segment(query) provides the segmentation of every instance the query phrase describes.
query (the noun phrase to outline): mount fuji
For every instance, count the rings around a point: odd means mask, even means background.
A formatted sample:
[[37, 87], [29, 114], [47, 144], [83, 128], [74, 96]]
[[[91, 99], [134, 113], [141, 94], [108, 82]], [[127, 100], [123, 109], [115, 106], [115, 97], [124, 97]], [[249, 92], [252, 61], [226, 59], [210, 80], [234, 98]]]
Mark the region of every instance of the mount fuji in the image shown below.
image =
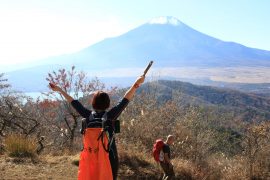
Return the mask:
[[[240, 44], [232, 42], [226, 42], [200, 32], [190, 27], [174, 17], [160, 17], [152, 20], [132, 30], [117, 37], [109, 38], [83, 49], [77, 53], [49, 58], [40, 61], [38, 66], [26, 69], [19, 70], [8, 73], [8, 77], [12, 82], [21, 84], [25, 83], [22, 77], [31, 77], [31, 83], [40, 84], [40, 80], [44, 80], [49, 70], [58, 67], [70, 68], [73, 64], [78, 69], [90, 72], [98, 72], [109, 71], [113, 72], [118, 69], [126, 69], [127, 74], [132, 72], [134, 68], [143, 68], [151, 60], [155, 60], [154, 68], [199, 67], [205, 68], [222, 67], [252, 67], [256, 66], [270, 67], [270, 51], [250, 48]], [[117, 73], [112, 73], [107, 76], [113, 77]], [[97, 75], [102, 77], [102, 74]]]

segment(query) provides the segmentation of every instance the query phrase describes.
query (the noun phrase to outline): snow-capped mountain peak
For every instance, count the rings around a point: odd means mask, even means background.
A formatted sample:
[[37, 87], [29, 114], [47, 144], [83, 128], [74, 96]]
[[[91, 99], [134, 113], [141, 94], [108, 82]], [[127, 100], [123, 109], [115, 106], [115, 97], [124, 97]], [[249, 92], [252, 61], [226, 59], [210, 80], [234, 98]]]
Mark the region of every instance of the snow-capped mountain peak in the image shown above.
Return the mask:
[[175, 17], [167, 16], [164, 16], [160, 17], [154, 18], [149, 21], [149, 24], [168, 24], [172, 25], [177, 26], [181, 24], [182, 24], [182, 22], [176, 18]]

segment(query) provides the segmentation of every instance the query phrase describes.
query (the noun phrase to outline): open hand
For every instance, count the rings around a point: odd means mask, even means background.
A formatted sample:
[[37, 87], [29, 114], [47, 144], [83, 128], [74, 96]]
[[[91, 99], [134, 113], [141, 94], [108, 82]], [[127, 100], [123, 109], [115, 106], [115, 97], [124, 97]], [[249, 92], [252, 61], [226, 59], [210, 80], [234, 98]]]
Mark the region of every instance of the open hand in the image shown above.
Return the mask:
[[50, 90], [51, 89], [54, 91], [56, 91], [60, 92], [61, 90], [61, 88], [55, 84], [53, 83], [49, 83]]
[[143, 76], [138, 77], [135, 83], [136, 84], [141, 85], [144, 81], [145, 80], [145, 76], [141, 75]]

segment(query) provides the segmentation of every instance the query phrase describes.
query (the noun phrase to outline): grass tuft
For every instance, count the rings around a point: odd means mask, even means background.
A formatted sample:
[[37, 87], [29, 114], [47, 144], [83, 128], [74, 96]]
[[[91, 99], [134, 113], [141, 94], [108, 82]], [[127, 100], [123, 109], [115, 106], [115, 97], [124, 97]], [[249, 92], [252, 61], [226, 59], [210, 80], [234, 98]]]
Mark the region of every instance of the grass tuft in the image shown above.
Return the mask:
[[17, 157], [21, 158], [26, 157], [34, 157], [36, 154], [35, 149], [36, 151], [36, 147], [34, 139], [30, 138], [23, 137], [22, 135], [18, 134], [12, 134], [8, 136], [7, 136], [5, 140], [5, 147], [10, 157]]

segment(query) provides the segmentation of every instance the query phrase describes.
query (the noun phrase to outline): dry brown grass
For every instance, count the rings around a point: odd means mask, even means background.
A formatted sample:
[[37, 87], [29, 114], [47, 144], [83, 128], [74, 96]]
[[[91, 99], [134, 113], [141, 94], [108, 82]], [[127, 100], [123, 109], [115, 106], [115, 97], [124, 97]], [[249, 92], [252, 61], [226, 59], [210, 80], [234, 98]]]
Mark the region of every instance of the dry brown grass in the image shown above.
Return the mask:
[[193, 163], [187, 160], [176, 158], [177, 159], [173, 159], [172, 162], [174, 166], [175, 172], [177, 176], [179, 179], [192, 180], [197, 180], [204, 179], [206, 176], [207, 178], [207, 173], [204, 168], [201, 168]]
[[[75, 155], [68, 155], [56, 156], [51, 154], [39, 156], [38, 159], [33, 160], [32, 158], [19, 158], [9, 157], [4, 155], [0, 156], [0, 161], [1, 179], [73, 179], [77, 179], [78, 164], [79, 158], [79, 152]], [[229, 159], [222, 155], [217, 155], [208, 159], [208, 167], [199, 166], [191, 162], [191, 161], [178, 158], [172, 160], [175, 169], [176, 179], [193, 180], [210, 179], [208, 180], [222, 179], [226, 180], [237, 179], [247, 179], [247, 173], [245, 168], [246, 160], [241, 157], [237, 157]], [[119, 144], [118, 148], [120, 164], [119, 175], [119, 180], [134, 179], [159, 179], [162, 175], [162, 171], [160, 167], [149, 153], [137, 150], [128, 145]]]
[[29, 158], [20, 158], [21, 163], [17, 161], [18, 158], [9, 157], [1, 155], [0, 158], [0, 163], [1, 175], [0, 179], [11, 180], [29, 180], [36, 179], [34, 180], [43, 179], [49, 179], [66, 180], [77, 179], [77, 166], [72, 165], [73, 156], [50, 156], [48, 155], [44, 156], [40, 156], [37, 161], [33, 161]]
[[229, 158], [227, 157], [223, 154], [218, 154], [220, 155], [215, 155], [211, 157], [208, 159], [208, 163], [210, 168], [209, 175], [208, 175], [210, 179], [217, 179], [232, 180], [237, 179], [241, 180], [248, 179], [248, 173], [246, 169], [246, 165], [247, 163], [245, 159], [241, 156], [236, 156], [232, 158]]
[[[120, 179], [159, 179], [163, 176], [163, 172], [160, 166], [154, 159], [151, 152], [147, 152], [143, 150], [138, 150], [139, 148], [132, 145], [123, 144], [119, 144], [120, 167]], [[187, 180], [200, 180], [207, 176], [207, 173], [204, 168], [200, 168], [196, 165], [187, 160], [176, 158], [171, 161], [173, 162], [176, 179]]]
[[36, 145], [34, 139], [29, 137], [30, 138], [27, 138], [19, 134], [11, 134], [5, 138], [5, 148], [10, 156], [13, 157], [33, 157], [37, 154], [35, 152], [36, 148]]

